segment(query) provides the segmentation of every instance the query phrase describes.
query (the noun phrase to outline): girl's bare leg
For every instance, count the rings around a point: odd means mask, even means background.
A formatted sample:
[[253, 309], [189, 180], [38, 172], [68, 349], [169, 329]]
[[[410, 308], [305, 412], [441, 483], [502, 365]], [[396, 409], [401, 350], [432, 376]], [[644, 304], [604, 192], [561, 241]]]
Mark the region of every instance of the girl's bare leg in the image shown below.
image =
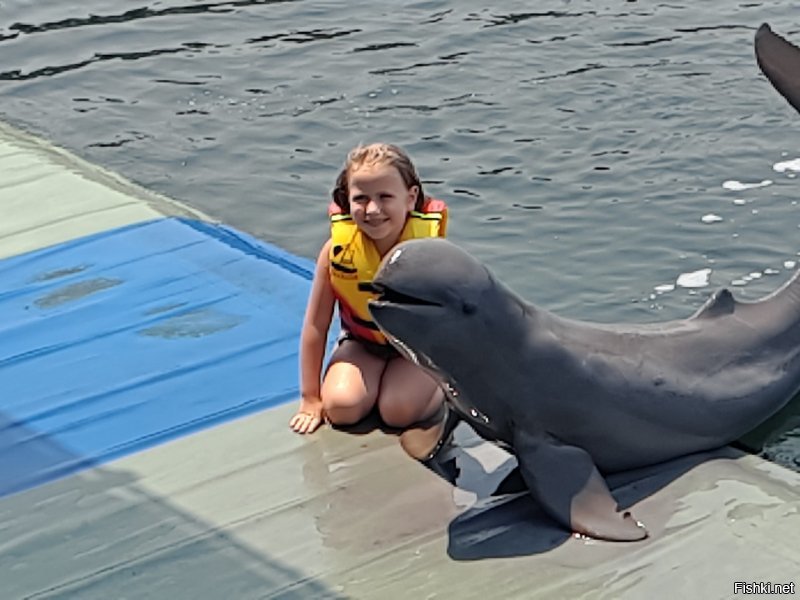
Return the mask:
[[405, 429], [400, 435], [400, 443], [407, 454], [416, 459], [423, 460], [429, 457], [438, 444], [444, 434], [445, 418], [444, 395], [442, 390], [432, 377], [410, 362], [401, 358], [396, 358], [389, 361], [382, 379], [380, 392], [377, 402], [382, 419], [389, 425]]
[[368, 414], [375, 404], [381, 384], [381, 378], [387, 362], [371, 354], [357, 342], [352, 340], [344, 340], [333, 353], [322, 384], [321, 394], [324, 414], [331, 423], [338, 425], [349, 425], [358, 422]]
[[443, 401], [443, 396], [436, 381], [423, 370], [404, 358], [396, 357], [387, 362], [380, 384], [380, 391], [377, 399], [380, 416], [386, 424], [393, 427], [404, 428], [416, 423], [427, 420], [437, 412]]

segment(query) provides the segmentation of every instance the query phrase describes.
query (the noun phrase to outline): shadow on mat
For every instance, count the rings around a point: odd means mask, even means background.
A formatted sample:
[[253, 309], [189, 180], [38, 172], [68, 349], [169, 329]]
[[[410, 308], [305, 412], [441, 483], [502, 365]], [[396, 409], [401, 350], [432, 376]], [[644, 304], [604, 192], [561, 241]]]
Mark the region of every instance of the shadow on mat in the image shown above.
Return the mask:
[[[527, 556], [547, 552], [566, 542], [572, 536], [548, 516], [528, 493], [519, 473], [515, 457], [480, 437], [464, 422], [454, 430], [454, 444], [438, 458], [434, 473], [474, 500], [469, 507], [451, 521], [448, 527], [448, 554], [451, 559], [460, 561]], [[661, 489], [701, 462], [720, 456], [719, 451], [683, 457], [660, 465], [613, 475], [606, 479], [621, 508], [626, 509]], [[352, 426], [335, 428], [348, 434], [365, 435], [377, 430], [396, 435], [398, 431], [387, 427], [372, 413], [364, 421]], [[728, 449], [722, 453], [727, 456], [736, 452]]]
[[[475, 504], [452, 521], [448, 528], [448, 554], [453, 560], [465, 561], [526, 556], [548, 552], [569, 540], [571, 535], [546, 514], [534, 499], [518, 485], [515, 459], [510, 456], [509, 463], [503, 465], [506, 477], [495, 483], [495, 489], [504, 487], [517, 493], [499, 494], [495, 491], [483, 496], [479, 494]], [[699, 464], [710, 459], [731, 456], [732, 450], [724, 450], [686, 456], [663, 464], [607, 476], [606, 480], [622, 510], [628, 509], [645, 498], [657, 492]], [[464, 452], [455, 457], [459, 470], [474, 469], [475, 459]], [[647, 523], [660, 529], [663, 523]], [[489, 480], [494, 473], [484, 473]], [[461, 480], [456, 483], [461, 487]]]
[[[548, 552], [569, 540], [571, 535], [550, 518], [527, 493], [517, 471], [515, 458], [509, 453], [498, 467], [488, 468], [474, 455], [480, 446], [491, 446], [494, 452], [504, 452], [481, 439], [468, 425], [462, 424], [456, 430], [456, 444], [434, 472], [451, 484], [475, 497], [473, 504], [449, 523], [448, 530], [448, 555], [454, 560], [460, 561], [527, 556]], [[677, 458], [661, 464], [607, 476], [606, 480], [621, 509], [625, 510], [654, 494], [702, 463], [715, 459], [736, 459], [742, 452], [757, 453], [770, 460], [769, 453], [762, 450], [763, 445], [797, 428], [800, 423], [800, 395], [777, 414], [729, 447]], [[395, 435], [400, 431], [386, 427], [374, 413], [354, 426], [336, 428], [351, 434], [367, 434], [376, 430]], [[661, 529], [665, 523], [652, 523], [652, 516], [647, 524], [650, 529]], [[661, 517], [666, 522], [671, 515], [668, 509]]]
[[[506, 500], [475, 507], [460, 515], [450, 524], [448, 553], [454, 560], [475, 560], [487, 558], [504, 558], [537, 554], [549, 551], [566, 542], [572, 535], [547, 516], [533, 498], [526, 494], [518, 494]], [[734, 458], [736, 453], [729, 448], [714, 452], [692, 455], [640, 471], [623, 473], [606, 478], [621, 510], [629, 509], [642, 500], [658, 492], [675, 480], [705, 461], [720, 458]], [[650, 531], [662, 530], [671, 513], [668, 509], [665, 514], [659, 515], [663, 522], [654, 523], [651, 516], [646, 524]], [[630, 542], [607, 542], [624, 545]]]

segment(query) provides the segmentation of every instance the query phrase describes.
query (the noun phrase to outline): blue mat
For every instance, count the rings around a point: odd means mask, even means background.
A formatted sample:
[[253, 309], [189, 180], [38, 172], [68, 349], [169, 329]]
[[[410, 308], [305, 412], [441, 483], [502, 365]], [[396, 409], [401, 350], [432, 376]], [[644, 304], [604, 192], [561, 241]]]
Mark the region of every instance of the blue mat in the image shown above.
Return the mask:
[[113, 230], [0, 262], [0, 497], [203, 428], [296, 398], [298, 394], [298, 347], [300, 331], [314, 264], [227, 227], [184, 219], [164, 219]]

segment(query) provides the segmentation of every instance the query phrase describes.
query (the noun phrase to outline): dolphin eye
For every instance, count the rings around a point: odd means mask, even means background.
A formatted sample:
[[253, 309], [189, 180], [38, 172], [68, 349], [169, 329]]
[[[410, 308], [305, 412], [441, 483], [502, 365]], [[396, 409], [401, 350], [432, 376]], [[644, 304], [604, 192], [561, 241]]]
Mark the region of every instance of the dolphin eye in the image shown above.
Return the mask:
[[462, 305], [462, 312], [467, 315], [469, 315], [474, 314], [477, 310], [477, 306], [471, 302], [467, 302], [465, 301]]

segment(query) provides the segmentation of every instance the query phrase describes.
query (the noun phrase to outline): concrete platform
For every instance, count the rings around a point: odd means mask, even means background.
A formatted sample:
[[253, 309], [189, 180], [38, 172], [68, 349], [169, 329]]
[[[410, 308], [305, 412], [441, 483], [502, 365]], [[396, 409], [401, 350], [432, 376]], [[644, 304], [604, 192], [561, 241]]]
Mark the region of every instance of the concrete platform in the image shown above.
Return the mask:
[[[547, 518], [528, 496], [490, 496], [514, 460], [461, 426], [457, 431], [460, 475], [455, 488], [404, 456], [392, 435], [376, 430], [359, 433], [325, 429], [310, 437], [293, 435], [286, 424], [294, 409], [297, 341], [309, 281], [308, 262], [215, 224], [197, 212], [149, 192], [5, 125], [0, 130], [0, 347], [0, 578], [3, 598], [381, 598], [732, 598], [770, 595], [737, 593], [735, 582], [800, 585], [800, 474], [730, 448], [615, 477], [610, 481], [618, 500], [647, 525], [652, 537], [637, 543], [609, 543], [570, 537]], [[84, 278], [122, 283], [86, 287]], [[215, 316], [197, 312], [204, 298]], [[121, 254], [131, 245], [139, 249], [128, 261]]]

